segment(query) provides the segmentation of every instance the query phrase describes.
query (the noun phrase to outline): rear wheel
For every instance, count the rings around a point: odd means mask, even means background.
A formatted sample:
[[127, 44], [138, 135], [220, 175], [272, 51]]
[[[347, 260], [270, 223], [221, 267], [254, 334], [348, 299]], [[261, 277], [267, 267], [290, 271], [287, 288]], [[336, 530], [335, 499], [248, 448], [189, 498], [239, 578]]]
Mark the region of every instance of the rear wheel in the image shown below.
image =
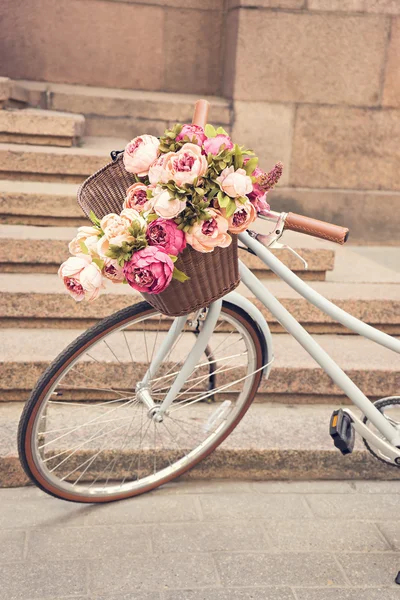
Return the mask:
[[[216, 448], [235, 428], [253, 401], [262, 375], [262, 367], [267, 361], [264, 339], [257, 325], [245, 312], [225, 301], [220, 316], [206, 350], [161, 422], [155, 420], [135, 393], [136, 383], [141, 380], [171, 325], [173, 319], [162, 315], [146, 303], [142, 302], [112, 315], [88, 330], [67, 347], [47, 369], [37, 383], [22, 414], [19, 429], [19, 449], [21, 461], [29, 477], [44, 491], [66, 500], [82, 502], [104, 502], [126, 498], [151, 490], [186, 472]], [[196, 339], [196, 331], [190, 328], [190, 317], [184, 329], [171, 349], [151, 382], [151, 396], [156, 403], [161, 403]]]
[[[374, 402], [374, 406], [384, 415], [393, 426], [400, 430], [400, 397], [393, 396], [391, 397], [384, 398]], [[384, 454], [381, 450], [374, 447], [365, 439], [363, 438], [364, 445], [373, 456], [382, 462], [391, 466], [399, 468], [400, 464], [398, 464]], [[363, 422], [379, 437], [385, 440], [384, 436], [379, 431], [368, 419], [367, 417], [364, 417]]]

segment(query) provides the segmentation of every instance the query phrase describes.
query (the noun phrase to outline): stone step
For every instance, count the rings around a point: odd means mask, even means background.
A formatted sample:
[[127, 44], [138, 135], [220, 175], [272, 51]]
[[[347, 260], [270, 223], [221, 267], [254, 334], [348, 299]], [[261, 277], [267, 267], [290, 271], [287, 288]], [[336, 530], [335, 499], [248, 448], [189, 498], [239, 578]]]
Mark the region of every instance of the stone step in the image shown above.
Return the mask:
[[[65, 291], [61, 280], [54, 274], [39, 274], [27, 273], [22, 278], [20, 273], [2, 273], [0, 277], [0, 327], [59, 328], [89, 327], [99, 320], [140, 300], [142, 296], [127, 286], [109, 284], [106, 289], [94, 303], [75, 303]], [[310, 286], [344, 310], [367, 323], [393, 335], [400, 335], [400, 284], [361, 284], [318, 282], [312, 282]], [[266, 280], [265, 284], [268, 288], [310, 333], [349, 333], [342, 325], [333, 322], [330, 318], [306, 301], [284, 283], [276, 280]], [[265, 307], [241, 284], [237, 291], [248, 297], [262, 312], [273, 332], [283, 332], [281, 326]]]
[[[328, 432], [328, 425], [334, 406], [327, 405], [301, 406], [265, 404], [253, 404], [239, 425], [217, 450], [193, 469], [185, 478], [196, 479], [221, 478], [255, 480], [355, 480], [394, 480], [400, 478], [400, 470], [383, 464], [372, 457], [364, 448], [361, 439], [357, 438], [355, 449], [351, 455], [343, 456], [334, 447]], [[16, 445], [18, 421], [23, 407], [22, 402], [0, 403], [0, 487], [14, 487], [28, 484], [29, 482], [19, 462]], [[199, 417], [208, 408], [204, 406], [199, 407]], [[352, 493], [353, 489], [349, 487], [348, 493]]]
[[84, 132], [85, 119], [82, 115], [46, 110], [26, 108], [21, 110], [15, 109], [4, 110], [0, 112], [0, 143], [23, 144], [41, 145], [48, 146], [59, 146], [66, 147], [78, 144]]
[[[2, 329], [2, 343], [0, 347], [0, 401], [25, 400], [41, 373], [63, 349], [81, 333], [81, 329], [10, 329]], [[319, 367], [301, 346], [288, 334], [273, 334], [275, 359], [269, 380], [262, 380], [256, 401], [265, 402], [300, 404], [337, 403], [348, 402], [343, 393]], [[398, 394], [400, 366], [400, 355], [356, 336], [313, 335], [318, 342], [346, 372], [371, 400]], [[126, 369], [118, 371], [121, 365], [126, 365], [130, 380], [141, 377], [146, 365], [146, 355], [143, 338], [133, 331], [126, 334], [131, 347], [135, 349], [133, 366], [125, 345], [121, 346], [117, 363], [115, 356], [108, 353], [105, 346], [101, 346], [96, 361], [85, 364], [85, 376], [95, 380], [109, 377], [111, 365], [116, 362], [118, 372], [113, 372], [114, 385], [126, 390]], [[189, 334], [181, 340], [179, 347], [175, 351], [181, 360], [189, 352], [193, 342], [193, 337]], [[87, 400], [93, 397], [93, 390], [81, 392]], [[221, 341], [226, 338], [227, 333], [221, 333]], [[76, 391], [71, 390], [71, 397], [76, 396]], [[149, 334], [150, 339], [157, 334]]]
[[24, 181], [1, 180], [0, 185], [0, 223], [31, 225], [50, 225], [77, 226], [86, 224], [87, 220], [77, 202], [77, 197], [78, 184]]
[[[74, 237], [76, 232], [75, 228], [59, 227], [42, 227], [11, 225], [0, 225], [0, 272], [29, 272], [52, 273], [57, 272], [60, 263], [68, 258], [68, 242]], [[306, 246], [309, 242], [302, 236], [305, 246], [296, 246], [296, 251], [308, 261], [308, 270], [305, 270], [303, 263], [295, 256], [287, 250], [283, 249], [274, 250], [275, 255], [294, 271], [306, 279], [324, 280], [326, 271], [333, 269], [334, 261], [334, 252], [330, 249]], [[260, 271], [269, 275], [273, 275], [258, 258], [242, 250], [240, 255], [244, 262], [256, 272]], [[299, 241], [299, 236], [288, 236], [291, 239]]]
[[6, 77], [0, 77], [0, 108], [11, 107], [22, 108], [29, 103], [29, 92], [25, 86]]
[[[146, 133], [158, 136], [168, 127], [177, 122], [184, 123], [191, 122], [195, 103], [198, 97], [194, 95], [117, 89], [74, 85], [21, 81], [20, 83], [27, 91], [31, 105], [38, 106], [52, 110], [83, 114], [86, 120], [85, 135], [96, 136], [118, 136], [132, 138], [141, 134]], [[229, 100], [218, 97], [206, 97], [211, 104], [210, 116], [211, 122], [221, 125], [229, 126], [231, 119], [231, 109]]]
[[56, 182], [79, 183], [110, 161], [110, 151], [123, 149], [128, 139], [112, 138], [90, 138], [83, 138], [82, 147], [69, 147], [33, 146], [21, 144], [0, 143], [0, 179]]

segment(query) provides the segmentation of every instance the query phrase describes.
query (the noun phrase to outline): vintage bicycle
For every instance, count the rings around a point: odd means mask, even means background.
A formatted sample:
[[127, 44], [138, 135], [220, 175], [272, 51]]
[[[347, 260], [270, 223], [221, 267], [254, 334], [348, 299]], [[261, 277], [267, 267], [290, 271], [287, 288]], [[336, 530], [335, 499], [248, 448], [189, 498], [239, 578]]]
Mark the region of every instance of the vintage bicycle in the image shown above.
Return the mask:
[[[18, 435], [20, 459], [27, 474], [36, 485], [49, 494], [66, 500], [80, 502], [107, 502], [130, 497], [155, 489], [188, 471], [217, 448], [236, 427], [252, 404], [262, 379], [268, 379], [274, 360], [272, 340], [268, 324], [259, 310], [249, 299], [233, 291], [208, 306], [177, 317], [167, 316], [146, 302], [140, 302], [107, 317], [81, 335], [60, 354], [42, 375], [34, 388], [21, 416]], [[335, 409], [330, 422], [330, 433], [337, 448], [344, 454], [353, 452], [356, 432], [361, 436], [367, 449], [379, 460], [395, 467], [400, 467], [400, 423], [396, 419], [400, 402], [400, 396], [387, 397], [372, 403], [334, 361], [258, 279], [244, 263], [238, 261], [241, 281], [313, 358], [362, 413], [361, 418], [348, 408]], [[269, 234], [261, 234], [248, 230], [239, 234], [241, 247], [259, 258], [274, 273], [308, 301], [348, 329], [400, 354], [400, 341], [356, 319], [323, 297], [285, 266], [269, 249], [279, 246], [284, 230], [292, 230], [343, 244], [349, 235], [347, 229], [298, 215], [264, 210], [259, 216], [271, 225]]]

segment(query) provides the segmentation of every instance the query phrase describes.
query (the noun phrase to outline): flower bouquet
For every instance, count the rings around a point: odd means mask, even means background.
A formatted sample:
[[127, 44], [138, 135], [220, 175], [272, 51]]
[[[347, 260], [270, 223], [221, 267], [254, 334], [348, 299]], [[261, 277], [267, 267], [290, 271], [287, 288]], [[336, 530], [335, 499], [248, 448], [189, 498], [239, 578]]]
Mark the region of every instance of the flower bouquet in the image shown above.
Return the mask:
[[116, 284], [127, 284], [144, 295], [151, 304], [167, 315], [185, 314], [206, 305], [235, 288], [239, 282], [237, 259], [237, 234], [245, 230], [256, 219], [258, 212], [268, 210], [267, 193], [277, 183], [283, 167], [279, 162], [269, 174], [258, 168], [258, 159], [252, 151], [234, 143], [224, 129], [196, 123], [192, 124], [177, 124], [159, 139], [150, 135], [138, 136], [128, 143], [123, 153], [83, 183], [78, 193], [78, 201], [92, 222], [92, 226], [78, 228], [77, 235], [69, 244], [70, 258], [60, 266], [59, 273], [67, 290], [74, 299], [92, 301], [97, 298], [107, 279]]

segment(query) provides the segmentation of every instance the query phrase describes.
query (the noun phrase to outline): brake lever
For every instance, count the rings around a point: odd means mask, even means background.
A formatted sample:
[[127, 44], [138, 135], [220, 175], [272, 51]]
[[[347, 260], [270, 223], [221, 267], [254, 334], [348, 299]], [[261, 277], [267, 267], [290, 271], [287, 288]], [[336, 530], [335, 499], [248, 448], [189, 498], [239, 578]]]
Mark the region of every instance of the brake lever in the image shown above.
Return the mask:
[[292, 248], [286, 244], [282, 244], [277, 241], [273, 241], [269, 248], [284, 249], [288, 250], [300, 260], [301, 260], [304, 266], [305, 270], [308, 270], [308, 265], [307, 261]]
[[[305, 269], [308, 270], [308, 265], [307, 261], [292, 248], [286, 244], [283, 244], [278, 241], [281, 237], [284, 231], [285, 220], [287, 215], [286, 213], [274, 213], [271, 211], [259, 216], [264, 219], [275, 222], [274, 230], [270, 233], [266, 235], [265, 234], [261, 234], [251, 230], [247, 230], [247, 233], [267, 248], [278, 249], [285, 249], [289, 251], [299, 259], [303, 264]], [[256, 254], [256, 253], [249, 250], [252, 254]]]

